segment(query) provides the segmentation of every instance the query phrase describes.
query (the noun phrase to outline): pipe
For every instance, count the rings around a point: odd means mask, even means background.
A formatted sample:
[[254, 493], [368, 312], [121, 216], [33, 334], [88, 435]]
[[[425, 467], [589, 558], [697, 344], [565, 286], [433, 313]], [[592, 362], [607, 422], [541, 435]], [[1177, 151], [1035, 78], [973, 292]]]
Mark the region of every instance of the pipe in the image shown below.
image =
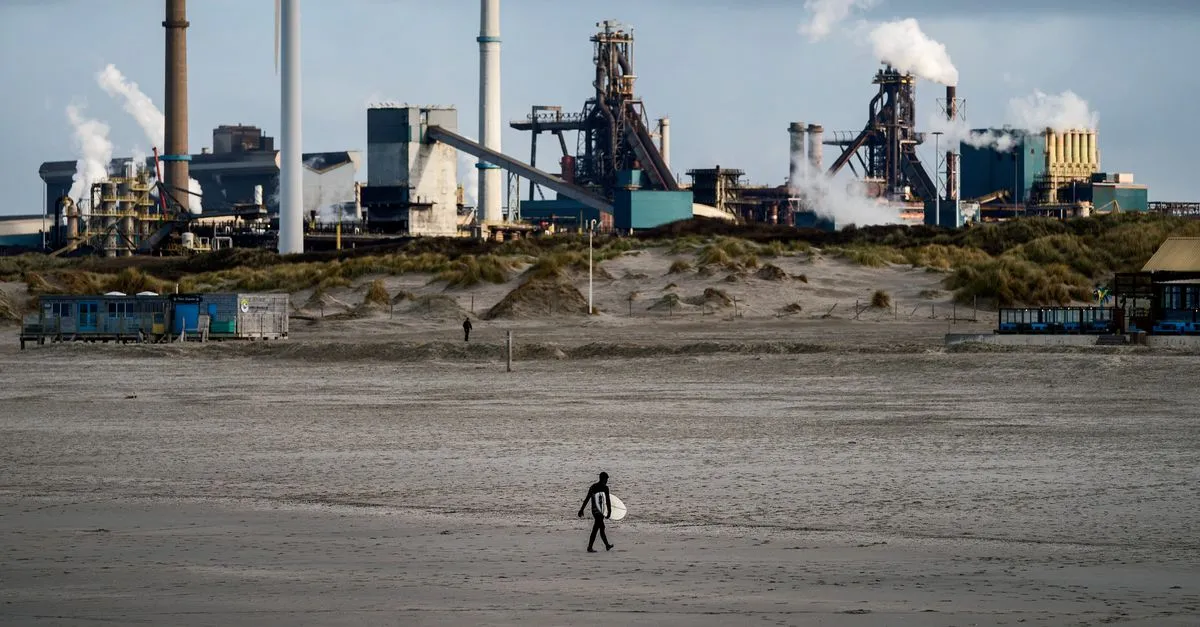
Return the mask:
[[281, 56], [282, 60], [281, 107], [280, 188], [278, 253], [283, 254], [298, 254], [304, 252], [303, 227], [301, 96], [300, 49], [300, 19], [299, 0], [282, 0], [281, 11]]
[[[957, 149], [960, 142], [951, 140], [945, 153], [946, 165], [946, 198], [953, 201], [958, 199], [957, 183], [958, 177], [958, 158]], [[950, 84], [946, 89], [946, 106], [947, 118], [952, 126], [958, 119], [958, 104], [956, 86]]]
[[816, 124], [811, 124], [807, 127], [808, 135], [808, 158], [814, 172], [820, 172], [823, 168], [823, 127]]
[[188, 89], [186, 31], [189, 25], [186, 16], [186, 0], [165, 0], [165, 18], [162, 24], [165, 30], [165, 130], [162, 160], [166, 161], [164, 182], [169, 189], [189, 189], [188, 116]]
[[[499, 0], [481, 0], [481, 28], [478, 40], [480, 52], [480, 130], [479, 135], [481, 144], [492, 151], [501, 152], [501, 129], [500, 13]], [[479, 204], [479, 213], [484, 224], [495, 224], [503, 221], [501, 202], [501, 177], [497, 166], [480, 160], [476, 165], [479, 170], [478, 182]]]
[[659, 120], [660, 154], [665, 165], [670, 169], [670, 122], [668, 117], [664, 116]]
[[788, 182], [791, 190], [795, 191], [800, 181], [801, 174], [803, 170], [802, 163], [805, 158], [804, 136], [806, 127], [803, 123], [797, 122], [790, 124], [788, 129], [790, 138], [790, 165]]

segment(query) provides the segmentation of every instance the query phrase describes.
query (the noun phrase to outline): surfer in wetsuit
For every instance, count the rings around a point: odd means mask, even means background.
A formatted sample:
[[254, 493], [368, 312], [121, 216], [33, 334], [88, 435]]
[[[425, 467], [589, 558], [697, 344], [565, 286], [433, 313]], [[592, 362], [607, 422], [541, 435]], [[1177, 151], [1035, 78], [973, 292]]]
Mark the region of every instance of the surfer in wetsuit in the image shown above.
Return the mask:
[[472, 329], [472, 324], [469, 317], [464, 319], [463, 325], [464, 335], [464, 341], [469, 343], [469, 336]]
[[604, 519], [611, 517], [610, 497], [607, 483], [608, 477], [607, 472], [600, 472], [599, 481], [591, 485], [578, 513], [581, 519], [584, 515], [584, 511], [590, 503], [594, 521], [587, 549], [588, 552], [596, 552], [593, 546], [598, 532], [606, 550], [611, 550], [614, 545], [610, 544], [606, 537]]

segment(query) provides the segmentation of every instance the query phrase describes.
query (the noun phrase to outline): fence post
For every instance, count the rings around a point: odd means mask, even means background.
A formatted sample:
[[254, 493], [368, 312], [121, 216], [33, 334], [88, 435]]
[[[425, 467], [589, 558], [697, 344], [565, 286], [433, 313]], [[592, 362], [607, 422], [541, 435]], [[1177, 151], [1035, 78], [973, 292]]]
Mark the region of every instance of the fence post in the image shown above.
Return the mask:
[[513, 342], [512, 331], [510, 330], [506, 332], [506, 372], [512, 372], [512, 360]]
[[931, 303], [931, 319], [936, 319], [936, 315], [935, 304]]
[[976, 295], [973, 300], [973, 315], [972, 322], [978, 322], [978, 298]]
[[858, 320], [859, 319], [860, 311], [860, 300], [856, 299], [854, 320]]

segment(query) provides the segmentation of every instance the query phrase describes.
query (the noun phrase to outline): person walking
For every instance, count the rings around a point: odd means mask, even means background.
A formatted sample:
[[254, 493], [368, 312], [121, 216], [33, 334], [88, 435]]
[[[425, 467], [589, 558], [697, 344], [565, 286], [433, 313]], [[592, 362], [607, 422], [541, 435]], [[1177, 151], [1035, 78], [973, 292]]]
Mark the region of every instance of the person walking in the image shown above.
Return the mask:
[[594, 521], [587, 549], [588, 552], [596, 552], [593, 546], [598, 533], [605, 546], [606, 551], [612, 549], [614, 545], [608, 542], [605, 532], [604, 518], [611, 518], [610, 495], [608, 485], [608, 476], [607, 472], [600, 472], [599, 481], [591, 485], [578, 513], [579, 518], [583, 518], [585, 509], [590, 504]]
[[472, 329], [472, 324], [468, 316], [464, 321], [462, 325], [464, 332], [464, 342], [469, 342], [469, 336]]

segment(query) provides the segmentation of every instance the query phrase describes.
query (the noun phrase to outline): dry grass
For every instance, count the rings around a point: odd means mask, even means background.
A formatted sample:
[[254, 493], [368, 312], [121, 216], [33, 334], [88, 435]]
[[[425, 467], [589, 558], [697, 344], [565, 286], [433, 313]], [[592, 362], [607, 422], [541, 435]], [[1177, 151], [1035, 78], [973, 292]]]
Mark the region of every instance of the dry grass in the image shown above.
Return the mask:
[[385, 307], [389, 305], [391, 301], [391, 297], [381, 279], [375, 279], [370, 285], [364, 299], [364, 304], [380, 305]]
[[671, 264], [668, 270], [668, 274], [680, 274], [690, 272], [693, 268], [691, 263], [682, 259], [676, 259]]
[[890, 294], [883, 290], [876, 290], [871, 297], [871, 307], [881, 309], [890, 309], [892, 305], [892, 300]]
[[481, 257], [469, 256], [464, 256], [450, 263], [449, 267], [443, 270], [436, 275], [435, 281], [443, 281], [447, 284], [447, 288], [468, 288], [485, 282], [499, 284], [506, 283], [517, 264], [512, 260], [494, 255], [486, 255]]
[[23, 313], [15, 297], [0, 289], [0, 321], [21, 321]]
[[946, 281], [947, 287], [954, 290], [956, 299], [960, 302], [972, 302], [975, 298], [1001, 306], [1030, 305], [1066, 305], [1072, 302], [1087, 301], [1092, 297], [1092, 282], [1062, 263], [1043, 266], [1012, 256], [1003, 256], [988, 261], [959, 268]]

